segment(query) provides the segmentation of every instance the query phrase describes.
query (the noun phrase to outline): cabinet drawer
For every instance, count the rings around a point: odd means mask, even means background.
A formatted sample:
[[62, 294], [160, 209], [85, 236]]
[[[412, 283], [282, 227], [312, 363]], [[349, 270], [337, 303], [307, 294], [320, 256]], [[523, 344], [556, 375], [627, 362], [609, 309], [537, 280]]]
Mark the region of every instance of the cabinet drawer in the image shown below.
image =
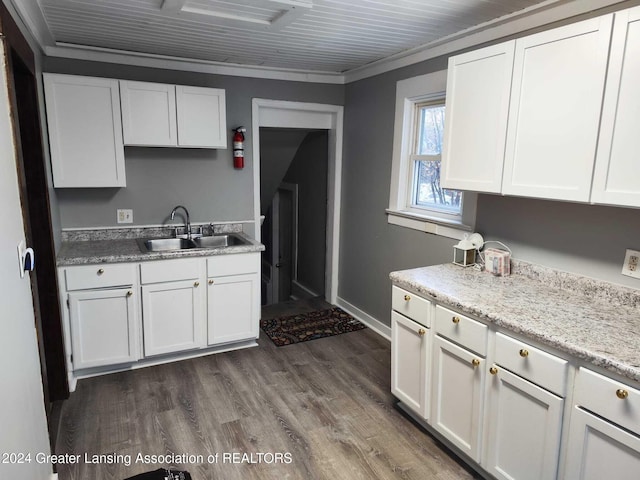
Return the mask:
[[65, 268], [66, 289], [69, 291], [76, 290], [116, 287], [119, 286], [129, 286], [135, 284], [135, 268], [133, 264], [102, 264], [100, 265], [93, 265], [69, 267]]
[[141, 282], [143, 284], [159, 283], [162, 282], [195, 279], [199, 278], [203, 269], [204, 261], [202, 258], [192, 258], [188, 259], [165, 260], [154, 262], [147, 262], [140, 264]]
[[392, 309], [429, 328], [431, 324], [429, 307], [430, 308], [431, 302], [417, 295], [395, 286], [392, 286]]
[[640, 435], [640, 390], [606, 377], [584, 368], [580, 368], [576, 378], [574, 397], [574, 403], [623, 427]]
[[496, 345], [495, 362], [506, 369], [562, 397], [566, 395], [567, 372], [568, 362], [564, 360], [525, 343], [497, 332], [496, 337]]
[[436, 306], [435, 325], [435, 332], [485, 357], [487, 352], [488, 327], [484, 324], [438, 305]]
[[207, 258], [207, 277], [215, 277], [242, 274], [255, 273], [259, 272], [259, 254], [255, 253], [248, 253], [244, 254], [228, 254]]

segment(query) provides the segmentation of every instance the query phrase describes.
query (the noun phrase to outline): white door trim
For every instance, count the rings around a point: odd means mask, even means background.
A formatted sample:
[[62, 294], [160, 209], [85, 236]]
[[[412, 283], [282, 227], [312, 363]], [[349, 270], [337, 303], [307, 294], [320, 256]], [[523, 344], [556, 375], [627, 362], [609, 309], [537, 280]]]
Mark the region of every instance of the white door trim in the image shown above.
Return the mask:
[[334, 305], [337, 301], [338, 283], [340, 214], [342, 167], [343, 118], [344, 106], [284, 101], [253, 98], [252, 103], [252, 137], [254, 170], [254, 204], [255, 236], [260, 241], [260, 162], [259, 131], [260, 127], [300, 128], [325, 129], [329, 130], [328, 169], [327, 240], [325, 286], [325, 299]]

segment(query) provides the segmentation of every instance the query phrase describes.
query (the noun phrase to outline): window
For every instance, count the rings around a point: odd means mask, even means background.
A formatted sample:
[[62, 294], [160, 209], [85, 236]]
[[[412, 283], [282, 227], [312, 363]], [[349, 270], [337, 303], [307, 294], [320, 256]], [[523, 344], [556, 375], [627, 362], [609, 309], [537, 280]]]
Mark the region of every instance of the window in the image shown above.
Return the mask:
[[445, 124], [445, 95], [446, 71], [397, 82], [396, 118], [390, 204], [388, 211], [390, 223], [456, 238], [462, 238], [464, 232], [471, 230], [475, 220], [475, 200], [476, 194], [443, 188], [440, 183], [441, 158]]

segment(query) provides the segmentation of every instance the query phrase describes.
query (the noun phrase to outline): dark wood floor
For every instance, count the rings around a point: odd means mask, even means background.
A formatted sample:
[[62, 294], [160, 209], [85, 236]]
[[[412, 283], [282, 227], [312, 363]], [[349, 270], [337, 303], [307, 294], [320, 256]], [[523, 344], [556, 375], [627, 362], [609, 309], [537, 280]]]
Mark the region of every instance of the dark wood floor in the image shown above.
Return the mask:
[[[428, 435], [414, 425], [395, 409], [390, 391], [390, 344], [366, 328], [360, 331], [279, 348], [262, 334], [258, 347], [78, 381], [77, 391], [64, 404], [56, 454], [82, 454], [80, 464], [58, 466], [59, 479], [121, 479], [166, 465], [134, 463], [137, 455], [191, 454], [204, 456], [204, 463], [173, 465], [191, 472], [193, 479], [305, 479], [469, 479], [474, 477], [455, 461]], [[222, 463], [222, 454], [234, 452], [252, 454], [254, 462], [262, 454], [289, 453], [292, 463]], [[130, 455], [132, 464], [84, 463], [85, 451], [90, 457], [96, 454], [111, 454]], [[294, 304], [265, 308], [264, 317], [291, 313], [301, 307]], [[206, 457], [217, 453], [220, 464], [207, 464]]]

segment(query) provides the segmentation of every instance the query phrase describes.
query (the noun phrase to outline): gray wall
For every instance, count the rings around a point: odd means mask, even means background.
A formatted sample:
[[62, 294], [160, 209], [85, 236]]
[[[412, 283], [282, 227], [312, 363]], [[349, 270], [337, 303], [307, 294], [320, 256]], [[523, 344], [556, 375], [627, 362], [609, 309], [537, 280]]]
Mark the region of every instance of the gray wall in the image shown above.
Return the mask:
[[343, 105], [344, 87], [340, 85], [318, 84], [204, 74], [47, 57], [44, 64], [44, 71], [51, 72], [222, 88], [226, 90], [227, 124], [229, 131], [229, 148], [231, 144], [231, 128], [242, 124], [249, 129], [245, 146], [245, 169], [238, 171], [233, 169], [231, 148], [224, 150], [211, 150], [127, 147], [125, 151], [127, 187], [118, 189], [55, 189], [55, 195], [58, 202], [62, 227], [116, 226], [116, 208], [133, 208], [135, 225], [162, 224], [174, 205], [182, 204], [188, 207], [194, 222], [241, 220], [253, 220], [253, 170], [251, 135], [251, 100], [258, 98]]
[[297, 152], [284, 178], [285, 182], [297, 184], [299, 197], [298, 232], [298, 282], [320, 296], [325, 294], [326, 223], [327, 211], [328, 140], [328, 131], [323, 131], [308, 133]]
[[[396, 81], [446, 68], [446, 59], [439, 58], [349, 84], [346, 88], [342, 231], [340, 259], [339, 296], [388, 325], [391, 305], [389, 271], [435, 264], [451, 261], [453, 240], [388, 224], [384, 210], [388, 207], [392, 152]], [[640, 281], [620, 275], [626, 248], [640, 249], [640, 211], [631, 209], [576, 204], [480, 194], [478, 199], [477, 228], [487, 239], [501, 240], [512, 248], [514, 257], [559, 269], [638, 288]]]

